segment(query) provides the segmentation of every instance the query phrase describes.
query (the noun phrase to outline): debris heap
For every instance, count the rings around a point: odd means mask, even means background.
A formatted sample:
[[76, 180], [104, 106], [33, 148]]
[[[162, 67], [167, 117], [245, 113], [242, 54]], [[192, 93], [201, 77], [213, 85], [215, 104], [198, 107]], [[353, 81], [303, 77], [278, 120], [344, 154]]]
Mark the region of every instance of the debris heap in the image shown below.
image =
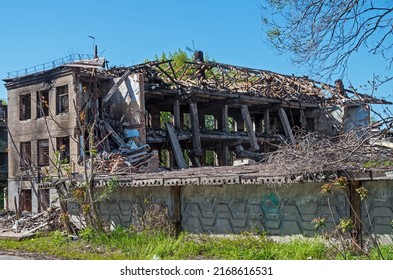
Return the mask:
[[17, 214], [13, 212], [6, 212], [0, 213], [0, 232], [10, 232], [19, 233], [32, 234], [38, 231], [48, 231], [58, 229], [62, 227], [61, 217], [60, 212], [61, 214], [60, 208], [54, 207], [50, 207], [46, 210], [38, 214], [32, 214], [31, 212], [23, 211], [21, 214], [19, 219], [17, 218]]

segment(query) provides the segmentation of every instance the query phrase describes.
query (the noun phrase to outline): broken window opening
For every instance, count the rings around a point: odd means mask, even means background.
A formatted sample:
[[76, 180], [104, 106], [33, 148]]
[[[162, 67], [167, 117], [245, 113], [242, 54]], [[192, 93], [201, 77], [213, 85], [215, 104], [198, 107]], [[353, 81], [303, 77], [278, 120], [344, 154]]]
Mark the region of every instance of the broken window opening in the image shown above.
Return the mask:
[[255, 117], [251, 117], [252, 129], [255, 133], [256, 131], [256, 118]]
[[165, 129], [165, 123], [172, 123], [173, 125], [173, 116], [171, 112], [169, 111], [160, 111], [160, 127], [163, 129]]
[[258, 119], [257, 125], [257, 129], [256, 132], [263, 134], [264, 134], [266, 130], [265, 121], [264, 119]]
[[0, 139], [7, 139], [8, 135], [8, 131], [6, 127], [0, 127]]
[[193, 164], [192, 163], [189, 155], [189, 151], [185, 149], [183, 149], [183, 156], [187, 165], [189, 166]]
[[28, 94], [20, 95], [19, 106], [20, 104], [20, 120], [27, 120], [31, 118], [31, 95], [30, 93]]
[[8, 163], [8, 153], [4, 153], [0, 152], [0, 168], [2, 168], [7, 167]]
[[236, 125], [235, 121], [233, 117], [228, 117], [228, 132], [232, 132], [236, 131]]
[[37, 118], [40, 118], [45, 116], [49, 116], [49, 91], [47, 90], [45, 91], [43, 91], [37, 92]]
[[191, 121], [190, 114], [188, 113], [183, 113], [183, 123], [184, 127], [186, 130], [190, 130], [191, 128]]
[[69, 102], [68, 89], [68, 85], [63, 86], [57, 87], [56, 88], [56, 114], [67, 113], [69, 110]]
[[47, 139], [37, 140], [37, 165], [40, 166], [49, 166], [49, 140]]
[[214, 115], [205, 115], [204, 117], [205, 125], [205, 129], [209, 131], [217, 129], [217, 124], [216, 119]]
[[217, 156], [214, 150], [205, 150], [204, 157], [204, 166], [216, 166], [217, 160]]
[[167, 149], [161, 149], [160, 152], [160, 166], [168, 168], [172, 167], [171, 166], [171, 154], [169, 150]]
[[57, 146], [57, 150], [59, 153], [59, 159], [61, 162], [62, 163], [66, 164], [70, 163], [70, 144], [69, 137], [67, 136], [65, 137], [60, 137], [56, 138]]
[[24, 168], [31, 164], [31, 143], [30, 141], [28, 142], [20, 142], [20, 167], [22, 167]]
[[82, 82], [81, 85], [81, 91], [83, 94], [87, 94], [90, 90], [88, 89], [90, 88], [88, 83], [84, 82]]
[[236, 159], [237, 159], [236, 154], [233, 150], [229, 150], [227, 155], [228, 157], [228, 165], [231, 166], [233, 165]]

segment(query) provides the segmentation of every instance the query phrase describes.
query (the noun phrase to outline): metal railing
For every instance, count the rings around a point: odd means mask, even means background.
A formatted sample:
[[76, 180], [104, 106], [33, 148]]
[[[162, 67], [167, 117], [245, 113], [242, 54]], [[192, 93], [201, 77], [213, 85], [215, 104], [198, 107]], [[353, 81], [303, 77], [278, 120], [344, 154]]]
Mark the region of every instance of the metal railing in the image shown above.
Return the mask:
[[79, 60], [93, 59], [93, 55], [85, 54], [72, 54], [67, 56], [66, 56], [47, 63], [39, 64], [35, 66], [15, 71], [9, 72], [7, 74], [7, 78], [13, 78], [30, 74], [32, 74], [44, 71], [53, 69], [61, 65]]

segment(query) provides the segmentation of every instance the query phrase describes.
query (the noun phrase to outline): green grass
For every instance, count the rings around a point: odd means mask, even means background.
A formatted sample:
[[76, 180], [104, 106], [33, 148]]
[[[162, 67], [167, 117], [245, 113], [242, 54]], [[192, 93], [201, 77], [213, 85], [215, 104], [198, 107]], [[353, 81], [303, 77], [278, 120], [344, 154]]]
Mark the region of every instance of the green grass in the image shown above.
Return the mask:
[[[79, 239], [73, 240], [65, 234], [59, 231], [39, 235], [33, 238], [20, 241], [0, 239], [0, 250], [12, 249], [51, 255], [61, 259], [114, 260], [127, 259], [154, 259], [179, 260], [202, 259], [249, 260], [274, 260], [337, 259], [341, 257], [319, 239], [315, 238], [303, 239], [296, 239], [286, 243], [275, 242], [263, 235], [244, 234], [228, 236], [195, 235], [183, 233], [176, 237], [155, 233], [137, 233], [120, 227], [107, 234], [87, 229], [81, 232]], [[385, 259], [393, 259], [393, 246], [383, 246], [382, 249]], [[374, 259], [379, 259], [378, 253], [372, 249], [369, 258]], [[367, 256], [348, 255], [352, 259], [367, 259]]]

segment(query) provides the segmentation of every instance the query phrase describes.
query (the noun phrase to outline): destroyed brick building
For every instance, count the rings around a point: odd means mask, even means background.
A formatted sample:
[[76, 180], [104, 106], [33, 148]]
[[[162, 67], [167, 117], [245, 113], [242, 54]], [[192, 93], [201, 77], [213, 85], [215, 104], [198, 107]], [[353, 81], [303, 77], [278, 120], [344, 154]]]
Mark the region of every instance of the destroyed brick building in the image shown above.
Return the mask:
[[[100, 161], [97, 165], [97, 177], [116, 176], [128, 185], [143, 186], [167, 185], [160, 176], [153, 176], [158, 171], [215, 166], [217, 171], [210, 170], [205, 178], [223, 170], [218, 167], [238, 165], [247, 162], [263, 162], [267, 153], [275, 150], [277, 145], [285, 141], [292, 142], [297, 132], [317, 132], [331, 137], [353, 128], [369, 124], [370, 116], [369, 104], [386, 102], [344, 88], [340, 80], [333, 86], [303, 77], [284, 75], [268, 71], [204, 61], [202, 52], [195, 52], [195, 60], [176, 65], [173, 61], [154, 61], [128, 67], [105, 68], [105, 60], [97, 58], [74, 60], [49, 69], [29, 74], [11, 76], [3, 80], [8, 91], [9, 167], [8, 190], [8, 205], [11, 210], [18, 206], [23, 210], [38, 212], [43, 210], [55, 199], [50, 187], [46, 188], [44, 179], [50, 172], [51, 168], [58, 159], [67, 165], [72, 174], [83, 173], [82, 159], [89, 156], [88, 151], [93, 149]], [[190, 173], [175, 171], [170, 179], [177, 185], [181, 185], [182, 180], [192, 180]], [[240, 179], [219, 180], [217, 184], [243, 183]], [[235, 171], [228, 169], [231, 174], [248, 173], [239, 167]], [[94, 138], [87, 135], [86, 130], [94, 128]], [[140, 179], [137, 183], [137, 174], [142, 174]], [[156, 178], [152, 183], [149, 178]]]

